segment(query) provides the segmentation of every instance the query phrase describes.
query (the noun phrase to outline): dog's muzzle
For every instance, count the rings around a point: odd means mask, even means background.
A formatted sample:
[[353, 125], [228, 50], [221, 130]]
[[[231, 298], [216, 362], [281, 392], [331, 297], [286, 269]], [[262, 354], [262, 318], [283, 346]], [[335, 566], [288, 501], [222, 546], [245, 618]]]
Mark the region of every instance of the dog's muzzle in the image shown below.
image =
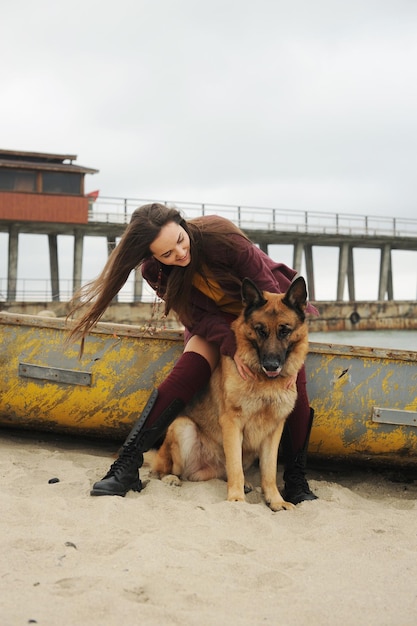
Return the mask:
[[263, 370], [267, 377], [272, 378], [279, 376], [282, 370], [282, 367], [280, 366], [274, 370], [269, 370], [264, 366], [262, 366], [262, 370]]

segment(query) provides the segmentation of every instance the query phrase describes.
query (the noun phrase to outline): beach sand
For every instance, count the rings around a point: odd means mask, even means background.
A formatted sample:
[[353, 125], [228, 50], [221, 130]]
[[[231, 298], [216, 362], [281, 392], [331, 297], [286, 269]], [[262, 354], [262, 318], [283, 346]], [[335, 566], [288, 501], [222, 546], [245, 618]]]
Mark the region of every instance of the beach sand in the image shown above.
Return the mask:
[[[0, 437], [1, 519], [0, 625], [21, 626], [32, 623], [44, 626], [222, 625], [339, 626], [378, 625], [414, 626], [417, 621], [417, 484], [410, 472], [323, 466], [310, 469], [310, 483], [320, 500], [299, 505], [294, 511], [270, 512], [256, 488], [245, 503], [228, 503], [225, 482], [216, 480], [173, 487], [152, 478], [140, 494], [130, 492], [125, 498], [109, 497], [92, 498], [89, 494], [90, 485], [107, 471], [116, 447], [112, 444], [3, 430]], [[259, 485], [258, 469], [254, 468], [249, 476], [254, 486]], [[50, 478], [58, 478], [59, 482], [49, 483]], [[146, 480], [147, 470], [140, 474]]]

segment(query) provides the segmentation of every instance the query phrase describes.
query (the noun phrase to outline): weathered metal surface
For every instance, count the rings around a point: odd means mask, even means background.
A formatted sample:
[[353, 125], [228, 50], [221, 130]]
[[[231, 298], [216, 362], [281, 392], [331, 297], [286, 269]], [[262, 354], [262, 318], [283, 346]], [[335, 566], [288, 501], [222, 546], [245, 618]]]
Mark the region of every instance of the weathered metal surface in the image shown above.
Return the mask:
[[415, 414], [417, 410], [417, 352], [311, 343], [307, 363], [308, 391], [316, 416], [311, 435], [309, 453], [318, 456], [364, 460], [371, 459], [382, 462], [409, 463], [417, 464], [417, 430], [414, 423], [390, 423], [386, 420], [375, 421], [375, 410], [391, 411], [391, 415], [399, 411]]
[[[100, 323], [87, 339], [82, 360], [78, 359], [79, 344], [66, 344], [67, 332], [64, 320], [6, 313], [0, 313], [0, 365], [2, 374], [0, 380], [0, 426], [19, 427], [66, 433], [123, 439], [143, 407], [152, 389], [164, 380], [183, 350], [183, 335], [181, 331], [166, 330], [151, 335], [138, 326]], [[308, 390], [311, 404], [315, 410], [315, 420], [311, 435], [309, 452], [312, 456], [412, 464], [417, 465], [417, 431], [415, 420], [417, 409], [417, 352], [311, 343], [307, 363]], [[28, 364], [44, 373], [50, 369], [52, 379], [19, 376], [19, 364]], [[53, 375], [58, 371], [89, 375], [90, 385], [84, 385]]]
[[[64, 320], [0, 313], [0, 425], [74, 434], [89, 435], [119, 439], [124, 437], [155, 386], [165, 378], [182, 352], [182, 333], [172, 331], [157, 333], [153, 337], [136, 327], [100, 323], [95, 331], [87, 337], [83, 358], [78, 358], [79, 344], [67, 344], [67, 331]], [[30, 363], [33, 374], [36, 366], [39, 372], [72, 371], [72, 376], [89, 374], [91, 385], [85, 386], [67, 380], [26, 377], [19, 376], [19, 365], [23, 363]]]

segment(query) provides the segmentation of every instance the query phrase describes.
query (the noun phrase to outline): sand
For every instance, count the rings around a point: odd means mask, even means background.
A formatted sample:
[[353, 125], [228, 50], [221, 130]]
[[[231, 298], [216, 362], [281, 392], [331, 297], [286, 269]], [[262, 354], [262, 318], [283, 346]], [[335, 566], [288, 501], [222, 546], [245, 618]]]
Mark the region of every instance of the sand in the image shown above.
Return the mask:
[[[19, 626], [32, 623], [44, 626], [219, 625], [341, 626], [376, 625], [414, 626], [417, 621], [417, 483], [409, 472], [316, 466], [309, 471], [310, 483], [320, 499], [297, 506], [294, 511], [270, 512], [256, 489], [244, 504], [225, 502], [226, 485], [219, 480], [173, 487], [152, 478], [140, 494], [130, 492], [125, 498], [109, 497], [92, 498], [89, 494], [90, 485], [104, 474], [112, 460], [115, 445], [2, 430], [0, 434], [1, 519], [0, 625]], [[250, 479], [255, 486], [259, 484], [258, 469], [252, 469]], [[58, 478], [59, 482], [49, 483], [50, 478]]]

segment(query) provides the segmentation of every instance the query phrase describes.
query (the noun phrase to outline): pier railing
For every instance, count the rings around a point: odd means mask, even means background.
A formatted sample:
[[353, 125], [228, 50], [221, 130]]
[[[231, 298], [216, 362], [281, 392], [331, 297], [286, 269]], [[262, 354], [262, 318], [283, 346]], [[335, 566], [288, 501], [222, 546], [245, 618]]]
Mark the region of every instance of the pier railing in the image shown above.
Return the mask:
[[[288, 232], [312, 234], [332, 234], [375, 237], [380, 236], [405, 237], [417, 237], [417, 219], [396, 217], [381, 217], [343, 213], [330, 213], [315, 211], [290, 210], [279, 208], [268, 208], [256, 206], [238, 206], [234, 205], [159, 201], [163, 204], [174, 207], [181, 211], [186, 219], [191, 219], [202, 215], [217, 214], [229, 219], [244, 230], [256, 230], [272, 232]], [[90, 203], [89, 222], [128, 224], [132, 213], [139, 206], [156, 201], [147, 199], [129, 199], [104, 197]]]
[[[366, 240], [366, 245], [379, 237], [390, 238], [392, 246], [397, 239], [398, 248], [406, 250], [417, 250], [417, 219], [397, 217], [383, 217], [360, 215], [345, 213], [330, 213], [319, 211], [302, 211], [262, 207], [204, 203], [180, 202], [173, 202], [162, 200], [107, 197], [100, 197], [95, 200], [90, 200], [87, 228], [91, 225], [109, 224], [111, 232], [113, 224], [121, 226], [129, 223], [133, 211], [139, 206], [157, 201], [180, 210], [188, 220], [202, 215], [216, 214], [224, 216], [255, 237], [257, 231], [265, 237], [265, 233], [275, 233], [283, 239], [289, 235], [289, 239], [297, 240], [297, 235], [322, 235], [332, 239], [333, 235], [360, 240]], [[73, 296], [73, 279], [59, 279], [59, 294], [52, 294], [51, 280], [34, 278], [27, 279], [17, 278], [13, 297], [18, 301], [47, 301], [54, 300], [67, 301]], [[134, 282], [132, 277], [118, 295], [119, 302], [132, 302], [134, 297]], [[8, 286], [8, 279], [0, 277], [0, 303], [7, 300]], [[144, 284], [141, 301], [150, 301], [154, 296], [147, 293], [147, 285]]]

